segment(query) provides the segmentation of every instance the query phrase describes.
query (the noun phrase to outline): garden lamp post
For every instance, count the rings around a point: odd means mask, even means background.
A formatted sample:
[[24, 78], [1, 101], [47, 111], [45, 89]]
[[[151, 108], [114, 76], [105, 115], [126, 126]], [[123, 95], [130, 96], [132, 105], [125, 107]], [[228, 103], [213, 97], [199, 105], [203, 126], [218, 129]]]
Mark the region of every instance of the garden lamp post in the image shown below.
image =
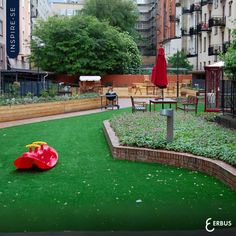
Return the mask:
[[166, 135], [167, 142], [171, 142], [173, 141], [174, 133], [174, 114], [173, 109], [161, 109], [160, 111], [160, 115], [168, 117], [167, 118], [167, 137]]
[[[40, 59], [39, 56], [39, 49], [45, 46], [46, 45], [42, 42], [38, 42], [37, 45], [37, 57], [39, 63], [39, 60]], [[39, 64], [38, 62], [38, 68], [37, 66], [38, 71], [37, 69], [38, 80], [39, 82], [40, 77], [39, 68]]]
[[179, 50], [177, 50], [176, 63], [176, 67], [177, 71], [176, 69], [177, 81], [177, 99], [179, 96], [179, 62], [178, 64], [179, 57]]

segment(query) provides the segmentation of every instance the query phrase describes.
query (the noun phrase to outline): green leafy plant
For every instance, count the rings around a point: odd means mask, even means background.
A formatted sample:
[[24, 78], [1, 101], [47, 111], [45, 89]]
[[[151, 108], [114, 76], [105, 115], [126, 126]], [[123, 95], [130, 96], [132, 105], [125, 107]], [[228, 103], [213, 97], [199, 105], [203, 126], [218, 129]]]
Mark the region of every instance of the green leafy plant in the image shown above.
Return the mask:
[[119, 28], [121, 31], [125, 32], [129, 32], [130, 35], [137, 39], [138, 37], [138, 32], [135, 30], [135, 26], [139, 16], [138, 15], [138, 11], [136, 5], [135, 5], [133, 0], [118, 0], [120, 1], [114, 0], [86, 0], [85, 3], [83, 10], [82, 10], [85, 15], [89, 15], [94, 16], [98, 19], [102, 21], [106, 21], [112, 26]]
[[174, 120], [174, 138], [173, 142], [167, 143], [166, 140], [166, 118], [156, 113], [137, 113], [133, 114], [127, 113], [116, 116], [111, 119], [111, 125], [119, 138], [122, 145], [127, 145], [132, 146], [171, 150], [179, 152], [185, 152], [210, 158], [222, 160], [236, 166], [236, 131], [222, 127], [213, 121], [215, 114], [205, 116], [197, 116], [190, 114], [185, 114], [182, 112], [176, 112]]
[[41, 90], [40, 92], [40, 96], [45, 98], [49, 97], [49, 93], [45, 90]]
[[56, 96], [50, 97], [46, 91], [44, 91], [43, 94], [44, 95], [39, 97], [35, 96], [34, 97], [24, 96], [26, 97], [9, 98], [2, 96], [0, 98], [0, 105], [4, 106], [7, 105], [27, 104], [37, 103], [48, 102], [59, 101], [76, 100], [90, 98], [95, 98], [100, 96], [99, 94], [95, 93], [87, 93], [79, 95], [67, 96]]
[[[220, 55], [221, 59], [225, 62], [224, 66], [224, 70], [228, 78], [231, 79], [236, 80], [236, 30], [234, 29], [232, 33], [233, 39], [225, 54]], [[236, 23], [236, 19], [234, 22]]]
[[20, 83], [16, 81], [14, 82], [13, 83], [9, 85], [10, 92], [13, 97], [15, 97], [19, 96], [20, 84]]
[[[92, 16], [77, 15], [69, 18], [56, 16], [51, 17], [46, 21], [39, 21], [33, 32], [33, 38], [31, 46], [32, 55], [30, 59], [34, 64], [47, 71], [52, 71], [56, 73], [94, 75], [100, 75], [108, 73], [123, 73], [124, 70], [128, 68], [138, 68], [141, 63], [141, 57], [137, 45], [129, 34], [125, 32], [121, 32], [116, 28], [111, 26], [106, 22], [101, 22], [96, 18]], [[44, 43], [44, 47], [39, 47], [38, 44], [39, 39]]]
[[27, 98], [32, 98], [33, 96], [34, 95], [30, 92], [29, 91], [26, 95]]
[[185, 69], [191, 70], [193, 67], [193, 65], [191, 65], [187, 58], [186, 53], [183, 51], [178, 51], [178, 52], [173, 55], [174, 56], [168, 57], [167, 61], [168, 59], [168, 64], [169, 66], [177, 68], [177, 67], [182, 68], [187, 68]]

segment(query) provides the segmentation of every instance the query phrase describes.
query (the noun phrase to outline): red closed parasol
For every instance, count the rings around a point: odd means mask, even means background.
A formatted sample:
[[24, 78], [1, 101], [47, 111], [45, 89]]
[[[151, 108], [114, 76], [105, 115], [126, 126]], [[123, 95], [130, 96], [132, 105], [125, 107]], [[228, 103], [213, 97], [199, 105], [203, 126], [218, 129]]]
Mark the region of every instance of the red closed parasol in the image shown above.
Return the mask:
[[[160, 48], [159, 47], [158, 52], [156, 63], [153, 68], [151, 76], [151, 82], [156, 86], [162, 89], [166, 88], [168, 84], [167, 75], [167, 68], [165, 56], [164, 48]], [[163, 94], [163, 91], [162, 92]]]

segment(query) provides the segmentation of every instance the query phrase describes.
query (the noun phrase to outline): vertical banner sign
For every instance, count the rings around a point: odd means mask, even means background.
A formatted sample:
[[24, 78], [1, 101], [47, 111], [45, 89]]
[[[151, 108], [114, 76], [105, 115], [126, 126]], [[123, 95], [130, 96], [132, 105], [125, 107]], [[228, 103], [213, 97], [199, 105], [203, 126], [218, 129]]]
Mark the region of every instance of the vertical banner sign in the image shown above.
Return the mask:
[[7, 43], [6, 41], [7, 49], [7, 54], [9, 58], [15, 58], [18, 56], [19, 52], [19, 0], [7, 0], [6, 3], [6, 33], [7, 39], [6, 37]]

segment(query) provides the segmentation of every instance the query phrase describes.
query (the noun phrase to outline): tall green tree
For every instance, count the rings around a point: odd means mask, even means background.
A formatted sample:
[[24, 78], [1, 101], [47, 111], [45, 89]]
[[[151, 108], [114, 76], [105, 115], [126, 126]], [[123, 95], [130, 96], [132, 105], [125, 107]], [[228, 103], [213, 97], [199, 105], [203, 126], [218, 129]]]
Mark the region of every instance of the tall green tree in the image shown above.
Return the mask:
[[135, 25], [138, 19], [138, 11], [136, 5], [135, 5], [133, 0], [86, 0], [83, 11], [85, 15], [91, 15], [96, 17], [100, 20], [104, 20], [108, 22], [111, 26], [119, 27], [121, 31], [125, 31], [130, 33], [134, 38], [138, 38], [138, 34], [136, 30], [135, 29]]
[[100, 75], [108, 73], [122, 73], [129, 68], [138, 68], [141, 62], [141, 58], [136, 44], [131, 36], [124, 32], [120, 32], [115, 28], [104, 22], [100, 22], [96, 17], [77, 15], [73, 17], [52, 17], [45, 21], [39, 21], [33, 33], [33, 38], [31, 46], [32, 52], [31, 60], [42, 69], [59, 73], [92, 75], [93, 74]]
[[168, 65], [169, 65], [176, 68], [177, 67], [181, 68], [185, 68], [189, 70], [191, 70], [193, 67], [193, 65], [191, 65], [187, 58], [186, 53], [183, 51], [179, 51], [177, 52], [167, 59], [168, 61]]
[[221, 54], [221, 59], [223, 60], [225, 64], [224, 65], [224, 70], [228, 78], [231, 79], [236, 80], [236, 30], [233, 30], [232, 34], [233, 38], [233, 39], [230, 46], [228, 48], [226, 53], [222, 55]]

